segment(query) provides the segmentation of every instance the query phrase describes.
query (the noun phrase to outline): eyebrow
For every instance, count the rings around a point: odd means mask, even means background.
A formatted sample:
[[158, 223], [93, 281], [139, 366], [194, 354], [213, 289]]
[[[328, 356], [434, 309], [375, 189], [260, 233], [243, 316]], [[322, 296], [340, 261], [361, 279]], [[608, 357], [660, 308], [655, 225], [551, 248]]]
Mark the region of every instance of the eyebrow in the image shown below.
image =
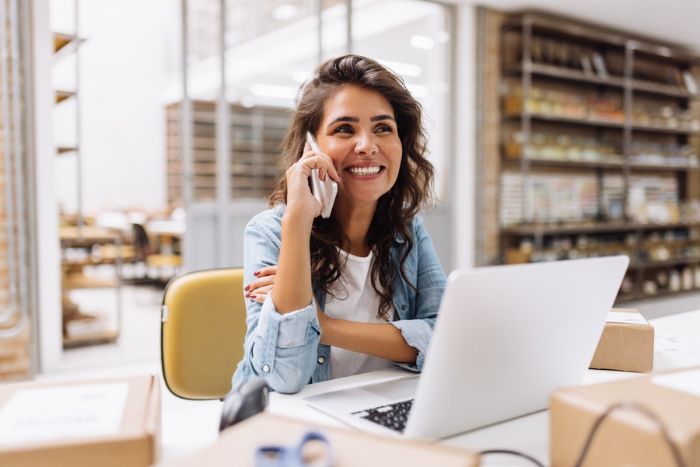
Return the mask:
[[[347, 122], [358, 123], [360, 118], [348, 116], [341, 116], [332, 121], [327, 127], [328, 128], [335, 124], [339, 122]], [[371, 116], [370, 121], [374, 122], [386, 120], [394, 120], [394, 118], [387, 114], [379, 114], [381, 115]]]

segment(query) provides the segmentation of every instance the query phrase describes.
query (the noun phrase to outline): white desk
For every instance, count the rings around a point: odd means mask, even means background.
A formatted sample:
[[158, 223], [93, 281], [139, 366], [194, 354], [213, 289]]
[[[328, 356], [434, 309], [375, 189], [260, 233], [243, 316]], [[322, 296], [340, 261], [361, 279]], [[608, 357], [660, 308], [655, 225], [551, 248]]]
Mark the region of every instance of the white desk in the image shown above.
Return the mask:
[[[549, 453], [549, 436], [548, 413], [544, 411], [454, 437], [442, 442], [447, 444], [475, 450], [494, 448], [507, 448], [526, 452], [548, 465]], [[700, 310], [652, 320], [655, 331], [655, 370], [671, 369], [700, 364]], [[301, 398], [310, 395], [398, 377], [406, 374], [401, 369], [389, 369], [328, 381], [308, 386], [297, 395], [271, 394], [269, 409], [272, 413], [299, 418], [323, 425], [342, 426], [341, 422], [307, 406]], [[168, 446], [177, 446], [178, 455], [200, 446], [207, 441], [201, 437], [204, 422], [210, 425], [206, 426], [207, 438], [215, 431], [209, 428], [218, 426], [218, 405], [209, 404], [200, 411], [195, 424], [190, 422], [178, 423], [177, 417], [170, 417], [164, 414], [163, 439], [166, 457], [170, 457]], [[638, 374], [612, 371], [588, 370], [583, 384], [590, 384], [634, 376]], [[484, 465], [495, 466], [532, 466], [527, 461], [509, 456], [489, 456]], [[192, 431], [188, 435], [188, 425]]]

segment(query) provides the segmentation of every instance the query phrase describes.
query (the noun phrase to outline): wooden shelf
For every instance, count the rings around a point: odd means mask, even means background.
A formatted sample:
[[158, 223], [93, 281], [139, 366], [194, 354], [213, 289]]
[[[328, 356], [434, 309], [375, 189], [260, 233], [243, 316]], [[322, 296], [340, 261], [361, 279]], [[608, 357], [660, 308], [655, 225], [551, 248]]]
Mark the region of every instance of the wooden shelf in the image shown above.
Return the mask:
[[111, 343], [116, 342], [119, 333], [115, 330], [105, 330], [101, 331], [97, 331], [91, 334], [77, 337], [63, 336], [63, 348], [72, 348], [84, 346]]
[[[606, 86], [614, 88], [624, 88], [624, 83], [623, 79], [619, 77], [601, 78], [595, 75], [591, 75], [578, 70], [537, 63], [530, 63], [530, 72], [535, 75], [563, 79], [576, 82], [580, 82]], [[504, 72], [510, 74], [518, 74], [523, 73], [523, 68], [520, 64], [516, 66], [510, 67]]]
[[54, 33], [53, 36], [54, 47], [53, 48], [53, 52], [56, 53], [60, 51], [67, 46], [76, 39], [75, 35], [64, 33]]
[[651, 94], [655, 94], [664, 96], [679, 97], [679, 98], [692, 99], [697, 97], [686, 90], [675, 86], [640, 80], [633, 80], [631, 86], [634, 91], [640, 91]]
[[[549, 167], [577, 169], [606, 169], [623, 170], [627, 164], [631, 170], [636, 171], [686, 172], [700, 171], [700, 166], [682, 165], [643, 164], [616, 162], [592, 161], [586, 161], [559, 159], [533, 158], [529, 158], [528, 162], [530, 166], [541, 167]], [[519, 168], [522, 159], [510, 157], [503, 160], [504, 166]]]
[[[524, 112], [516, 114], [509, 114], [504, 117], [511, 120], [518, 120], [522, 118], [530, 118], [530, 120], [554, 123], [571, 124], [587, 126], [622, 129], [626, 128], [624, 122], [589, 118], [577, 118], [560, 115], [548, 114], [533, 112]], [[700, 136], [700, 130], [685, 128], [677, 128], [649, 125], [634, 124], [629, 127], [635, 131], [658, 133], [663, 133], [696, 136]]]
[[56, 90], [55, 93], [55, 103], [57, 104], [62, 102], [74, 96], [76, 92], [70, 91], [60, 90]]
[[[586, 83], [613, 88], [622, 89], [626, 87], [623, 77], [613, 76], [606, 78], [601, 78], [595, 75], [585, 73], [579, 70], [554, 66], [540, 63], [531, 63], [529, 69], [532, 74], [536, 76], [547, 77], [567, 80], [573, 82]], [[632, 80], [630, 87], [633, 91], [636, 91], [663, 96], [667, 96], [690, 99], [699, 97], [693, 94], [684, 89], [676, 86], [642, 80]], [[505, 73], [512, 74], [523, 74], [523, 67], [520, 65], [506, 68]]]
[[56, 151], [57, 155], [64, 155], [75, 152], [79, 149], [78, 148], [74, 146], [57, 146]]
[[64, 278], [62, 285], [63, 290], [91, 289], [114, 288], [119, 287], [119, 281], [115, 279], [109, 279], [95, 278], [82, 275], [70, 274]]
[[650, 164], [642, 164], [630, 163], [630, 170], [641, 171], [651, 171], [674, 172], [694, 172], [700, 170], [700, 166], [682, 165], [672, 165]]
[[57, 59], [69, 54], [76, 50], [84, 40], [72, 34], [66, 33], [57, 33], [53, 33], [53, 47], [54, 59]]
[[507, 115], [506, 118], [511, 119], [520, 119], [526, 117], [528, 117], [533, 120], [556, 123], [568, 123], [580, 125], [599, 127], [617, 128], [621, 129], [624, 128], [624, 122], [587, 118], [580, 118], [549, 114], [528, 112]]
[[625, 36], [605, 28], [579, 22], [573, 23], [569, 21], [559, 18], [537, 13], [524, 12], [518, 14], [512, 15], [505, 21], [504, 26], [514, 29], [521, 29], [523, 24], [526, 20], [530, 22], [534, 30], [548, 32], [570, 37], [571, 39], [581, 40], [613, 46], [621, 48], [625, 47], [627, 40]]
[[534, 236], [543, 235], [548, 236], [584, 234], [605, 233], [662, 230], [700, 227], [700, 223], [646, 224], [624, 223], [582, 223], [580, 224], [544, 225], [527, 225], [502, 228], [502, 234], [508, 236]]
[[684, 135], [691, 135], [696, 136], [700, 135], [700, 130], [695, 129], [683, 128], [675, 128], [659, 126], [651, 125], [646, 125], [634, 124], [630, 127], [635, 131], [639, 131], [657, 133], [664, 133]]
[[644, 269], [659, 268], [675, 266], [681, 265], [700, 264], [700, 258], [696, 257], [694, 258], [679, 258], [671, 259], [663, 261], [652, 261], [654, 260], [640, 261], [638, 266]]
[[[560, 159], [528, 158], [528, 163], [532, 166], [534, 166], [579, 169], [585, 168], [592, 169], [615, 169], [620, 170], [624, 168], [624, 163], [619, 162], [587, 161], [570, 160]], [[508, 166], [520, 166], [521, 162], [521, 158], [508, 158], [504, 160], [504, 164]]]

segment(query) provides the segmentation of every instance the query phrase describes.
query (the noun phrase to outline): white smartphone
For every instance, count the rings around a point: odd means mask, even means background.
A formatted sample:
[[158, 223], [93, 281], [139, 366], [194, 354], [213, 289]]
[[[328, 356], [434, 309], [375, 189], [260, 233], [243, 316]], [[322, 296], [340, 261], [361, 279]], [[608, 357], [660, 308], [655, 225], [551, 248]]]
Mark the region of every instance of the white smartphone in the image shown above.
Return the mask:
[[[311, 192], [321, 205], [321, 217], [326, 218], [330, 217], [335, 198], [336, 198], [338, 187], [336, 182], [327, 175], [325, 180], [321, 180], [319, 174], [319, 169], [312, 169], [312, 174], [310, 178], [311, 182]], [[306, 141], [314, 152], [322, 153], [313, 135], [307, 131], [306, 136]]]

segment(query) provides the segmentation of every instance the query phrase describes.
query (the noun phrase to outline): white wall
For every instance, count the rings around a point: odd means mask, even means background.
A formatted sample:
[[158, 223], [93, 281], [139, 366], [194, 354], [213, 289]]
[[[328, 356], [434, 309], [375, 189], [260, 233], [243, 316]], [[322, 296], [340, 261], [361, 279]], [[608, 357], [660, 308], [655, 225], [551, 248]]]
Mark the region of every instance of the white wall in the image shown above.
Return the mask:
[[453, 90], [456, 100], [455, 145], [452, 176], [452, 191], [454, 201], [451, 206], [452, 230], [452, 255], [454, 268], [474, 267], [475, 263], [475, 243], [476, 239], [475, 226], [475, 192], [476, 186], [475, 141], [476, 47], [476, 8], [470, 5], [461, 5], [457, 7], [456, 30], [455, 70], [456, 76]]
[[[80, 4], [80, 33], [86, 40], [81, 49], [81, 91], [80, 102], [82, 114], [83, 213], [90, 214], [109, 209], [132, 208], [160, 210], [165, 209], [165, 126], [162, 93], [166, 79], [166, 40], [178, 40], [166, 36], [179, 28], [178, 17], [179, 2], [168, 0], [122, 0], [117, 2], [105, 0], [82, 0]], [[58, 157], [56, 163], [58, 198], [68, 213], [76, 209], [76, 155]], [[59, 105], [54, 112], [55, 140], [59, 143], [74, 143], [74, 102], [68, 101]], [[51, 26], [53, 30], [73, 32], [73, 1], [51, 0]], [[54, 86], [72, 89], [74, 82], [74, 69], [71, 57], [67, 57], [54, 66]]]
[[53, 143], [51, 136], [51, 110], [53, 98], [50, 80], [51, 48], [52, 40], [49, 30], [48, 0], [32, 0], [32, 57], [33, 115], [34, 153], [33, 172], [35, 192], [30, 198], [34, 203], [32, 210], [35, 214], [37, 244], [30, 247], [36, 249], [36, 274], [33, 274], [38, 283], [33, 289], [37, 290], [37, 301], [38, 318], [35, 328], [38, 341], [39, 372], [56, 368], [60, 363], [62, 352], [62, 315], [61, 306], [58, 225], [54, 175], [52, 169], [55, 158]]

